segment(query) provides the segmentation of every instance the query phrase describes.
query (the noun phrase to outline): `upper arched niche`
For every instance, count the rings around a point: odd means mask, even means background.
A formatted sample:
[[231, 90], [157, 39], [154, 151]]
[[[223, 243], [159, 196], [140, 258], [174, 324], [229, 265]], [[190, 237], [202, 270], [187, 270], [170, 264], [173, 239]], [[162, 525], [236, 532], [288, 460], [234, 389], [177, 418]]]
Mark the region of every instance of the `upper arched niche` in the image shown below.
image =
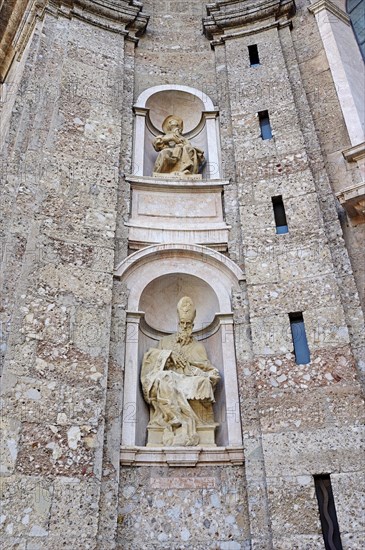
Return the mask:
[[157, 155], [153, 147], [153, 141], [156, 136], [162, 133], [162, 123], [168, 115], [175, 114], [184, 120], [184, 134], [193, 144], [204, 150], [207, 162], [202, 169], [203, 179], [220, 179], [221, 175], [219, 149], [219, 131], [217, 119], [217, 112], [211, 99], [201, 91], [191, 87], [176, 85], [160, 85], [148, 89], [141, 93], [134, 106], [135, 122], [133, 164], [133, 175], [142, 176], [152, 176], [153, 168]]

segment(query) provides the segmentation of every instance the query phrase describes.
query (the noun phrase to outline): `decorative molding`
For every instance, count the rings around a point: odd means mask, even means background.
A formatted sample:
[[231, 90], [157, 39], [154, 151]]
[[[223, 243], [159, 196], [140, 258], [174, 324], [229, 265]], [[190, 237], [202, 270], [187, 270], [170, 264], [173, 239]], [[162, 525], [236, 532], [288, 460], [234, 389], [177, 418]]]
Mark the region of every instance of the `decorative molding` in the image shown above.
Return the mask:
[[344, 150], [342, 154], [347, 162], [356, 162], [365, 158], [365, 142], [363, 142], [359, 144], [345, 150]]
[[125, 278], [139, 266], [146, 263], [150, 263], [153, 259], [166, 257], [169, 258], [177, 253], [182, 261], [186, 262], [188, 258], [196, 257], [201, 262], [206, 265], [211, 265], [217, 268], [226, 274], [233, 281], [240, 281], [245, 280], [243, 272], [239, 266], [229, 258], [207, 247], [195, 244], [185, 244], [168, 243], [162, 244], [151, 245], [135, 252], [125, 258], [116, 268], [114, 274], [115, 278]]
[[0, 83], [4, 81], [12, 64], [15, 59], [19, 60], [34, 30], [37, 21], [42, 20], [46, 10], [47, 0], [29, 0], [28, 2], [23, 0], [15, 0], [10, 13], [4, 13], [5, 8], [10, 9], [9, 5], [3, 5], [0, 11], [0, 18], [7, 22], [1, 26], [0, 39]]
[[351, 25], [350, 21], [350, 17], [341, 9], [330, 0], [319, 0], [307, 8], [308, 10], [315, 15], [319, 14], [321, 11], [326, 10], [332, 14], [337, 18], [342, 21], [348, 25]]
[[59, 16], [74, 17], [91, 24], [109, 31], [125, 35], [128, 40], [138, 43], [138, 37], [144, 34], [148, 23], [149, 17], [142, 12], [142, 3], [134, 0], [104, 0], [102, 3], [97, 0], [50, 0], [49, 5]]
[[147, 466], [166, 465], [172, 467], [185, 467], [208, 466], [224, 464], [233, 465], [240, 465], [244, 464], [244, 454], [242, 446], [232, 447], [172, 447], [168, 448], [154, 447], [137, 447], [121, 446], [121, 466]]
[[4, 81], [14, 60], [19, 60], [28, 43], [37, 22], [44, 19], [44, 13], [49, 13], [57, 17], [76, 18], [103, 29], [124, 35], [126, 39], [138, 43], [138, 38], [145, 32], [149, 18], [142, 11], [142, 3], [134, 0], [106, 0], [102, 2], [95, 0], [14, 0], [12, 7], [10, 0], [7, 5], [3, 4], [0, 12], [0, 16], [5, 23], [0, 27], [0, 83]]
[[[233, 324], [233, 313], [217, 313], [211, 323], [202, 329], [194, 331], [193, 335], [198, 341], [205, 340], [209, 338], [218, 332], [222, 325]], [[158, 341], [162, 338], [172, 333], [155, 329], [147, 323], [144, 312], [131, 312], [127, 311], [127, 317], [132, 318], [134, 317], [139, 319], [139, 328], [142, 333], [152, 340]]]
[[212, 49], [216, 46], [223, 45], [226, 41], [234, 39], [258, 34], [258, 33], [267, 31], [275, 28], [280, 29], [287, 27], [292, 27], [292, 22], [288, 20], [283, 22], [275, 22], [257, 27], [253, 28], [246, 29], [235, 32], [228, 32], [217, 39], [210, 42]]
[[135, 111], [138, 108], [145, 108], [147, 103], [148, 99], [157, 93], [165, 91], [179, 91], [188, 93], [195, 96], [203, 102], [204, 106], [206, 112], [214, 111], [214, 105], [211, 99], [202, 91], [198, 89], [187, 86], [175, 84], [165, 84], [151, 87], [145, 90], [139, 95], [134, 107]]
[[349, 217], [353, 219], [351, 220], [356, 223], [365, 223], [365, 182], [360, 182], [359, 184], [346, 188], [336, 193], [336, 197], [337, 197], [340, 203], [346, 211]]
[[125, 180], [131, 184], [132, 189], [143, 189], [150, 190], [154, 189], [165, 190], [176, 189], [208, 191], [223, 191], [223, 186], [226, 186], [230, 184], [229, 180], [214, 179], [208, 180], [204, 180], [174, 179], [170, 177], [168, 178], [162, 178], [146, 176], [140, 177], [141, 176], [126, 175]]
[[233, 0], [231, 1], [218, 1], [212, 4], [207, 4], [207, 9], [208, 17], [203, 18], [203, 24], [204, 32], [208, 39], [212, 40], [225, 33], [228, 29], [240, 27], [267, 19], [272, 19], [276, 21], [282, 18], [287, 19], [291, 18], [295, 13], [296, 9], [294, 0], [259, 0], [261, 1], [250, 0], [245, 2]]

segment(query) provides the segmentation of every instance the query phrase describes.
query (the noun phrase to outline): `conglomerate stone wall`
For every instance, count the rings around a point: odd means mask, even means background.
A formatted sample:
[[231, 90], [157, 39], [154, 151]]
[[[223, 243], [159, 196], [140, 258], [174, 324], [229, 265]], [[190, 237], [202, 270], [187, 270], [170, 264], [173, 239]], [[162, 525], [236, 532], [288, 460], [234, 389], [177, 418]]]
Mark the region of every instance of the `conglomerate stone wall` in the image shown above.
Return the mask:
[[[2, 427], [5, 441], [2, 453], [3, 543], [7, 548], [212, 548], [301, 549], [324, 548], [312, 475], [330, 472], [344, 549], [360, 549], [364, 534], [360, 508], [362, 458], [360, 428], [363, 405], [358, 377], [360, 361], [362, 317], [352, 270], [359, 271], [356, 228], [346, 228], [347, 243], [354, 241], [348, 256], [331, 187], [338, 171], [336, 154], [350, 144], [313, 15], [306, 10], [310, 2], [299, 0], [290, 24], [275, 24], [275, 17], [262, 21], [241, 22], [238, 35], [227, 40], [203, 35], [202, 18], [206, 16], [206, 1], [151, 0], [143, 2], [143, 11], [151, 17], [146, 33], [135, 47], [133, 22], [118, 22], [70, 10], [69, 2], [51, 2], [31, 37], [4, 148], [4, 269], [6, 298], [2, 314], [5, 327]], [[112, 279], [113, 268], [128, 254], [127, 222], [129, 211], [129, 191], [122, 176], [132, 171], [133, 102], [143, 90], [158, 84], [185, 84], [208, 94], [218, 108], [224, 177], [232, 179], [224, 194], [225, 221], [231, 226], [227, 255], [245, 270], [246, 280], [232, 298], [241, 404], [233, 404], [242, 423], [246, 466], [175, 468], [156, 466], [119, 468], [120, 424], [123, 383], [126, 293], [121, 283]], [[312, 359], [308, 365], [295, 364], [288, 313], [302, 310]], [[271, 197], [282, 194], [290, 233], [276, 236]], [[263, 142], [256, 113], [268, 109], [274, 138]], [[261, 67], [250, 68], [247, 45], [258, 44]], [[341, 179], [353, 177], [342, 165]]]
[[4, 370], [2, 383], [3, 405], [1, 421], [4, 438], [2, 453], [2, 508], [3, 548], [94, 548], [98, 529], [108, 361], [109, 354], [114, 257], [115, 251], [119, 168], [123, 119], [123, 82], [126, 32], [125, 25], [97, 12], [73, 12], [71, 3], [51, 2], [33, 31], [3, 153], [3, 196], [5, 301], [2, 318], [6, 333]]

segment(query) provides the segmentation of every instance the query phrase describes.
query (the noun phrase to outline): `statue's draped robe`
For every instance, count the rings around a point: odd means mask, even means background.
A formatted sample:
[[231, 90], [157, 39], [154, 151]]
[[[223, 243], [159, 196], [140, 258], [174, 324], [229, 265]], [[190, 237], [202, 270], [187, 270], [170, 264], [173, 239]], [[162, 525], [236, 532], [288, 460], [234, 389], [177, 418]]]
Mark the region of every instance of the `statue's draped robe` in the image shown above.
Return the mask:
[[204, 152], [198, 148], [192, 146], [188, 140], [179, 135], [179, 137], [183, 143], [177, 144], [172, 141], [170, 146], [162, 141], [163, 136], [158, 136], [153, 143], [154, 147], [159, 153], [155, 163], [154, 170], [155, 173], [181, 173], [198, 174], [200, 165], [204, 162]]
[[[141, 380], [145, 400], [152, 406], [149, 426], [158, 426], [164, 428], [164, 444], [198, 445], [199, 440], [196, 430], [197, 417], [188, 400], [198, 400], [207, 403], [214, 403], [214, 388], [220, 376], [209, 361], [204, 346], [194, 339], [186, 345], [177, 342], [177, 335], [172, 335], [164, 338], [159, 342], [158, 348], [151, 349], [145, 354], [142, 365]], [[172, 362], [171, 353], [182, 356], [189, 366], [184, 369], [175, 367]], [[173, 428], [180, 428], [178, 436], [174, 435]]]

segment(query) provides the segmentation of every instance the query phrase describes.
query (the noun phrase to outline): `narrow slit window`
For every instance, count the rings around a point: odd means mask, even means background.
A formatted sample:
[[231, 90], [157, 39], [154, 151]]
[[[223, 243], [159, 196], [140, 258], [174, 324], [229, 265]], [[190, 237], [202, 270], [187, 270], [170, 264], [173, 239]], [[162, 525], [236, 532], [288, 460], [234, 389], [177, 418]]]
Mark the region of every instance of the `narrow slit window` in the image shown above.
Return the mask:
[[332, 489], [330, 475], [326, 474], [327, 475], [318, 475], [314, 476], [315, 489], [318, 503], [321, 524], [323, 537], [326, 550], [343, 550], [340, 536], [340, 532], [337, 517]]
[[272, 197], [272, 201], [273, 205], [275, 221], [276, 225], [276, 233], [281, 234], [288, 233], [288, 227], [285, 210], [283, 202], [282, 196], [275, 196], [277, 197]]
[[310, 353], [307, 340], [303, 316], [304, 315], [300, 312], [289, 313], [292, 338], [294, 347], [295, 359], [297, 364], [306, 364], [310, 363]]
[[261, 132], [261, 136], [263, 140], [267, 140], [272, 139], [272, 131], [268, 111], [266, 110], [267, 111], [262, 111], [258, 113], [259, 120]]
[[256, 44], [254, 45], [252, 45], [248, 46], [249, 55], [250, 63], [251, 67], [256, 67], [260, 65], [260, 61], [259, 57], [258, 48]]

